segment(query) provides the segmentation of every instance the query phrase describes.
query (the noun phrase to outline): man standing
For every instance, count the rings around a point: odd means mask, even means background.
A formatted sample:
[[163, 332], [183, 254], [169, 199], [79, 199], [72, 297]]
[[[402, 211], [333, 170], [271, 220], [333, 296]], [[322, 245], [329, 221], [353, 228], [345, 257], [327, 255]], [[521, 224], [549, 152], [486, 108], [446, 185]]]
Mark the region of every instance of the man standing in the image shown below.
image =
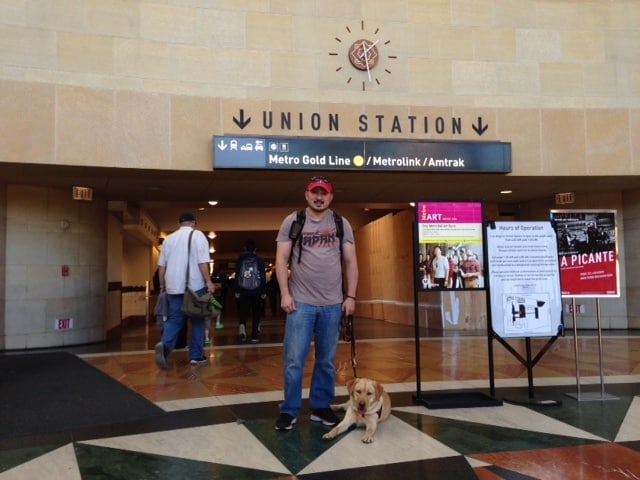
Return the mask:
[[462, 266], [465, 288], [479, 288], [479, 277], [481, 273], [481, 268], [480, 263], [471, 249], [467, 249], [467, 257]]
[[[329, 207], [334, 197], [334, 190], [329, 180], [323, 177], [313, 177], [305, 192], [307, 206], [302, 215], [295, 212], [285, 218], [277, 235], [276, 272], [281, 291], [281, 306], [287, 315], [283, 348], [284, 362], [284, 400], [280, 405], [280, 414], [274, 428], [279, 431], [292, 430], [301, 408], [303, 371], [313, 340], [315, 347], [315, 361], [313, 369], [309, 399], [312, 420], [329, 426], [337, 424], [339, 420], [329, 407], [335, 396], [335, 357], [339, 338], [342, 313], [349, 315], [354, 314], [358, 276], [357, 258], [352, 227], [347, 220], [334, 214]], [[290, 279], [287, 272], [290, 266], [291, 272]], [[344, 286], [343, 281], [343, 262], [344, 266]]]
[[266, 296], [265, 264], [263, 259], [256, 255], [256, 245], [255, 241], [250, 239], [246, 241], [243, 254], [241, 254], [236, 263], [236, 284], [235, 297], [238, 301], [238, 310], [240, 322], [239, 329], [239, 336], [241, 343], [245, 343], [247, 338], [246, 331], [246, 325], [250, 315], [252, 318], [252, 328], [251, 343], [259, 343], [260, 317], [262, 313], [262, 304]]
[[444, 288], [448, 285], [446, 283], [448, 279], [449, 275], [449, 260], [442, 255], [440, 246], [436, 246], [433, 251], [434, 255], [432, 263], [432, 268], [433, 282], [437, 288]]
[[[186, 277], [188, 265], [189, 275], [188, 287], [199, 295], [203, 294], [207, 291], [214, 293], [214, 287], [209, 274], [209, 246], [208, 241], [202, 232], [194, 229], [196, 222], [194, 215], [190, 213], [183, 213], [179, 218], [179, 229], [172, 233], [164, 240], [158, 262], [160, 290], [168, 293], [169, 303], [169, 315], [164, 327], [161, 341], [155, 345], [155, 358], [157, 366], [163, 369], [167, 367], [167, 358], [175, 347], [178, 335], [185, 323], [185, 317], [181, 310], [184, 294], [187, 287]], [[195, 365], [206, 363], [207, 359], [203, 356], [204, 344], [204, 318], [191, 318], [191, 337], [189, 349], [190, 364]], [[189, 239], [191, 244], [189, 250]]]

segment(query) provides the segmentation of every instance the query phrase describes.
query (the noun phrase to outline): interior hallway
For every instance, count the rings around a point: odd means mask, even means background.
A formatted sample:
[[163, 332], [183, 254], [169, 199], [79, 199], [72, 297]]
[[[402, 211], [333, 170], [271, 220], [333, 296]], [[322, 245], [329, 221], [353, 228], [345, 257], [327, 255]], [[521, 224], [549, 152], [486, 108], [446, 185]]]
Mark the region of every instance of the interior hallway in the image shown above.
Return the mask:
[[[413, 402], [416, 386], [414, 328], [358, 318], [355, 323], [357, 375], [380, 380], [391, 394], [393, 409], [388, 421], [380, 425], [373, 444], [361, 443], [362, 430], [352, 431], [329, 443], [320, 438], [327, 428], [311, 423], [303, 410], [297, 426], [290, 432], [276, 432], [273, 427], [282, 393], [281, 344], [284, 319], [267, 317], [262, 324], [262, 344], [237, 344], [237, 319], [224, 317], [225, 329], [212, 331], [213, 345], [207, 349], [209, 364], [190, 367], [186, 350], [172, 353], [167, 371], [157, 369], [151, 349], [159, 337], [155, 324], [131, 327], [120, 342], [71, 349], [80, 357], [168, 412], [161, 419], [131, 424], [118, 424], [71, 433], [73, 441], [62, 435], [17, 440], [13, 445], [3, 444], [0, 453], [0, 479], [46, 478], [51, 479], [269, 479], [425, 478], [434, 479], [639, 479], [640, 471], [640, 336], [631, 334], [606, 334], [603, 342], [606, 392], [620, 397], [614, 401], [578, 402], [564, 394], [576, 392], [573, 337], [560, 338], [534, 368], [535, 400], [560, 399], [561, 406], [534, 406], [505, 402], [499, 407], [428, 409]], [[432, 336], [423, 330], [421, 339], [422, 393], [438, 393], [455, 391], [488, 392], [487, 336]], [[498, 343], [494, 342], [497, 399], [527, 399], [526, 369]], [[599, 390], [597, 339], [590, 331], [580, 335], [582, 390]], [[345, 395], [344, 383], [353, 376], [350, 344], [342, 342], [337, 355], [338, 396]], [[547, 339], [532, 341], [534, 354]], [[510, 341], [522, 353], [523, 341]], [[44, 403], [48, 392], [40, 391]]]

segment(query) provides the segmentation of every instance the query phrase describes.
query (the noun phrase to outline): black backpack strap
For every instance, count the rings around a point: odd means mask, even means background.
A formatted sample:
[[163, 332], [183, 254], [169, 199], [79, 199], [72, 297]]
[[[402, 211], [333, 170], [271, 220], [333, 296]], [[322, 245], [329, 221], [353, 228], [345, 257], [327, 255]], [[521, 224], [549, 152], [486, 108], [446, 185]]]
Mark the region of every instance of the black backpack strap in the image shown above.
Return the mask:
[[298, 264], [301, 260], [302, 248], [302, 238], [301, 234], [306, 220], [306, 213], [304, 209], [297, 212], [296, 218], [292, 223], [290, 228], [289, 237], [292, 241], [292, 249], [295, 248], [296, 242], [298, 243], [299, 247], [299, 253]]
[[333, 212], [334, 220], [336, 227], [336, 231], [339, 242], [340, 254], [340, 259], [342, 264], [343, 256], [343, 247], [342, 242], [344, 235], [344, 229], [343, 220], [341, 216], [335, 212]]

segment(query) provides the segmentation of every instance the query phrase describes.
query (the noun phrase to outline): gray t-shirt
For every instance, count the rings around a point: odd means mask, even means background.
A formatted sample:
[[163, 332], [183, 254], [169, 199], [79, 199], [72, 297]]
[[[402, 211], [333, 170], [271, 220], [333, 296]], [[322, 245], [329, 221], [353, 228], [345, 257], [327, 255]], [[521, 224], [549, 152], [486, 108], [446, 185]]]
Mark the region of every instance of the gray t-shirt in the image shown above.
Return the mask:
[[[298, 241], [293, 247], [290, 263], [291, 275], [289, 281], [289, 289], [294, 300], [316, 306], [323, 306], [339, 304], [343, 302], [342, 279], [342, 269], [338, 239], [333, 213], [330, 209], [327, 214], [319, 221], [315, 221], [307, 216], [301, 233], [302, 249], [301, 263], [297, 263], [300, 253]], [[296, 217], [296, 211], [284, 218], [276, 239], [277, 242], [291, 242], [289, 236], [290, 228]], [[343, 217], [344, 234], [341, 242], [354, 244], [354, 237], [352, 228], [348, 221]]]

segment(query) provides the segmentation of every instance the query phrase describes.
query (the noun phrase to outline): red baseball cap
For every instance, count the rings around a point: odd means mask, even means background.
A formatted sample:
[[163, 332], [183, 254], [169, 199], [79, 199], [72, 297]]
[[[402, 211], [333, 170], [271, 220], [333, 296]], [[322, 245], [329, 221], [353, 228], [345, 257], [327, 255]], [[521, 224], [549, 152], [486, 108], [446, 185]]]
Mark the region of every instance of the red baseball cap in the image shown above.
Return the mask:
[[328, 193], [333, 194], [333, 187], [329, 179], [325, 177], [313, 177], [307, 187], [307, 191], [311, 191], [316, 188], [320, 188], [324, 190]]

